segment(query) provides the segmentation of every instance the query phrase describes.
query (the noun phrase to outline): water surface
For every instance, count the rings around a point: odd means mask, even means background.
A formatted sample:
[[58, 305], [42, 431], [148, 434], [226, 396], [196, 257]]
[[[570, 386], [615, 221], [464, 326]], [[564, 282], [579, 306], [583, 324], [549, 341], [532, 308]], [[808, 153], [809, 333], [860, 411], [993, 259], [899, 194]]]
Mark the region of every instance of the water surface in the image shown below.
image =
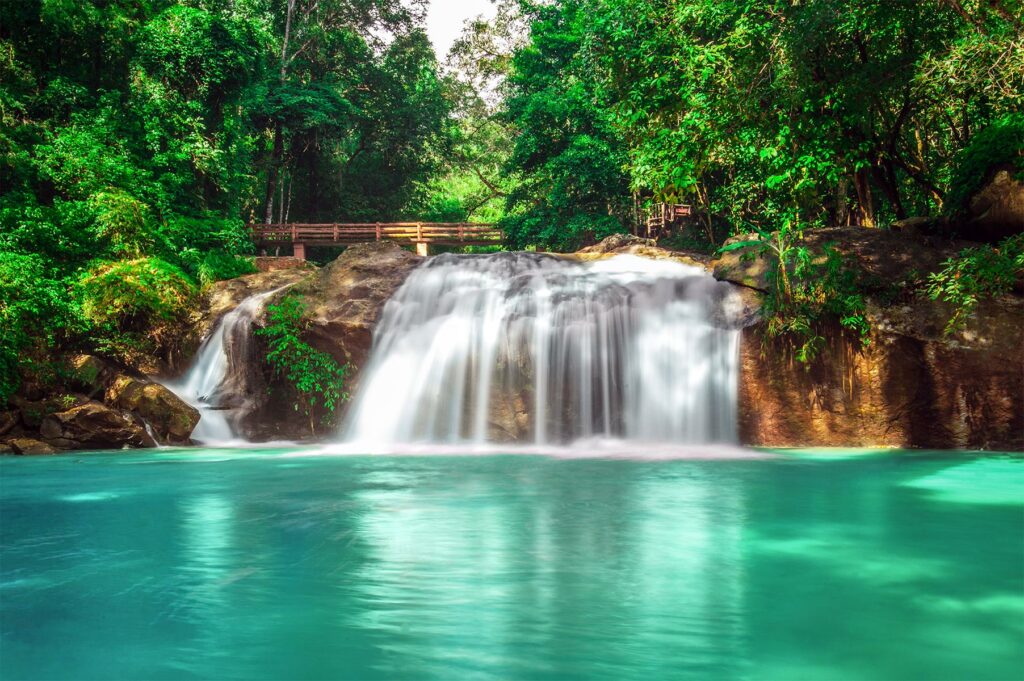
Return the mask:
[[1020, 679], [1024, 668], [1024, 462], [1013, 457], [898, 453], [784, 457], [762, 460], [584, 460], [534, 456], [307, 456], [310, 450], [163, 450], [159, 452], [0, 459], [0, 677], [7, 679], [654, 679]]

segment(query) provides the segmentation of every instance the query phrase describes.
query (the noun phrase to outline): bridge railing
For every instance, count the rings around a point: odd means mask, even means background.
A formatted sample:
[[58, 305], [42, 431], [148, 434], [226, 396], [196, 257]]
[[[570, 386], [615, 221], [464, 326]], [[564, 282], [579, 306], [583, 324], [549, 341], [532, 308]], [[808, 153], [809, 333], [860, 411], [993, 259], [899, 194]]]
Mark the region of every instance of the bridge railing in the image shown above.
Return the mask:
[[496, 225], [488, 223], [449, 223], [406, 222], [402, 223], [308, 223], [262, 224], [248, 225], [255, 241], [260, 244], [296, 243], [315, 244], [349, 243], [384, 239], [408, 243], [471, 244], [500, 244], [503, 240], [503, 232]]

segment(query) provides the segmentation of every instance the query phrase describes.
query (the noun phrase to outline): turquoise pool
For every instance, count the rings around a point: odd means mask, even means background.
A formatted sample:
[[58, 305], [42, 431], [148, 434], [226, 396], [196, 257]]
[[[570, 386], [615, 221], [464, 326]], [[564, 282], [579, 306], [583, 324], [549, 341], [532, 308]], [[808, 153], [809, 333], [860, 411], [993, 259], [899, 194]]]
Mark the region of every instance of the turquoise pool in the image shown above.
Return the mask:
[[0, 459], [0, 676], [4, 679], [772, 679], [785, 680], [1021, 679], [1024, 674], [1024, 460], [1005, 455], [880, 452], [791, 453], [759, 460], [568, 460], [539, 456], [314, 456], [309, 449], [272, 450], [164, 450], [154, 453], [111, 453]]

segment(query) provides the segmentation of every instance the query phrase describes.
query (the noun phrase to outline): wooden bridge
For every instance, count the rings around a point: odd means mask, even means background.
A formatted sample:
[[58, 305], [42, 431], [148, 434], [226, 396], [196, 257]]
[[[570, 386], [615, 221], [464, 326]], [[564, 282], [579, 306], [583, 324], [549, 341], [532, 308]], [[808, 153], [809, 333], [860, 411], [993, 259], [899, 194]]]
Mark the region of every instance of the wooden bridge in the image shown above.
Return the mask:
[[336, 246], [372, 241], [389, 240], [408, 245], [415, 245], [418, 255], [428, 255], [430, 245], [500, 245], [503, 241], [504, 233], [493, 224], [485, 223], [444, 223], [409, 222], [405, 223], [323, 223], [253, 224], [248, 227], [257, 246], [270, 246], [291, 245], [295, 258], [306, 259], [306, 246]]

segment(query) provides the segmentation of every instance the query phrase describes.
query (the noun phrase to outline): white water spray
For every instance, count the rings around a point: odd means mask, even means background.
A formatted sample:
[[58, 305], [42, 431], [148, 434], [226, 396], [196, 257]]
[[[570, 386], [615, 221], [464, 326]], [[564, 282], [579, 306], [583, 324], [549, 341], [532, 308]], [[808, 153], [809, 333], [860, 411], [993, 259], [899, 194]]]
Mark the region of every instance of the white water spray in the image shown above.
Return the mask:
[[623, 438], [637, 442], [706, 443], [735, 441], [739, 304], [729, 285], [717, 282], [700, 268], [628, 255], [587, 262], [529, 253], [507, 253], [484, 256], [443, 255], [430, 259], [414, 271], [384, 309], [371, 354], [344, 429], [346, 441], [373, 446], [419, 443], [480, 444], [503, 441], [534, 445], [563, 444], [595, 438]]

